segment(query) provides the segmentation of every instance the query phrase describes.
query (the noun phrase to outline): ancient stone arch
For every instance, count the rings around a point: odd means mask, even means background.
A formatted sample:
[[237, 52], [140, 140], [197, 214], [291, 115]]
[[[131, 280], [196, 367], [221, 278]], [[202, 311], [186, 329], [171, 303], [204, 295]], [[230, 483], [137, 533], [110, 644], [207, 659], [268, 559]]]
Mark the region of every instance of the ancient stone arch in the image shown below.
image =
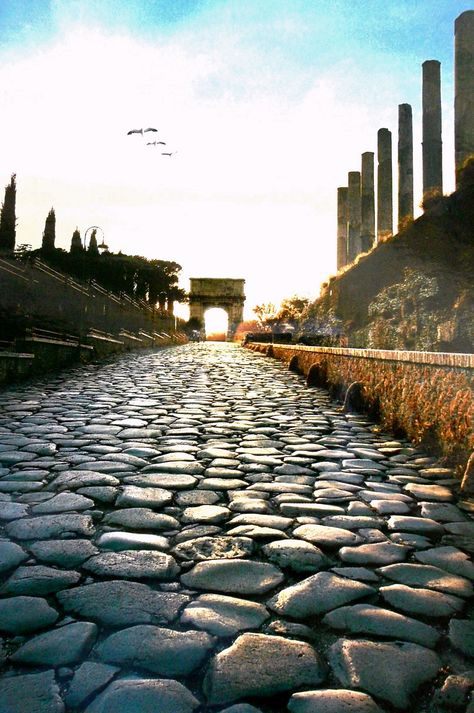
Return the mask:
[[211, 308], [220, 308], [226, 311], [228, 316], [228, 330], [227, 339], [231, 340], [239, 324], [243, 319], [243, 308], [245, 300], [244, 287], [245, 279], [213, 278], [191, 278], [189, 298], [190, 310], [190, 319], [195, 318], [199, 320], [203, 326], [202, 331], [204, 336], [204, 322], [205, 312]]

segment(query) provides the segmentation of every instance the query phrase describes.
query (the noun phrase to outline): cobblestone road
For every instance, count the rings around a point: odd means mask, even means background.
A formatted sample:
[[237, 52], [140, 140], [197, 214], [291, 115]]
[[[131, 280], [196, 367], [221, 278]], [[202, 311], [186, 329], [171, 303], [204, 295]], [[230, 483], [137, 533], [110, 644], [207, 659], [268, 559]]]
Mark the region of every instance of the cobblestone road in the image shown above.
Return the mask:
[[474, 711], [470, 698], [474, 683], [473, 565], [470, 559], [474, 529], [469, 503], [458, 502], [450, 471], [437, 467], [434, 459], [374, 427], [361, 415], [344, 415], [323, 389], [309, 388], [280, 363], [228, 344], [194, 344], [135, 355], [5, 390], [0, 396], [0, 662], [0, 713], [194, 713], [211, 712], [373, 713], [377, 711]]

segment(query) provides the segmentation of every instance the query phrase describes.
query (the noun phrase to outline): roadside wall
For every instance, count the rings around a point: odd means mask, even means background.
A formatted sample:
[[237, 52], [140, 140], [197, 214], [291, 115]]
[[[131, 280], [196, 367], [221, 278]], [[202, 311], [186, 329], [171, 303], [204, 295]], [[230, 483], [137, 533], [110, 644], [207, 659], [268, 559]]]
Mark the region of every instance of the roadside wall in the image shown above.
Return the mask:
[[327, 386], [336, 398], [344, 399], [349, 386], [355, 382], [360, 384], [360, 394], [364, 409], [377, 416], [383, 428], [404, 434], [413, 441], [445, 456], [446, 460], [462, 469], [474, 448], [474, 354], [463, 354], [298, 346], [276, 345], [249, 343], [246, 348], [283, 360], [292, 370], [305, 374], [309, 385]]

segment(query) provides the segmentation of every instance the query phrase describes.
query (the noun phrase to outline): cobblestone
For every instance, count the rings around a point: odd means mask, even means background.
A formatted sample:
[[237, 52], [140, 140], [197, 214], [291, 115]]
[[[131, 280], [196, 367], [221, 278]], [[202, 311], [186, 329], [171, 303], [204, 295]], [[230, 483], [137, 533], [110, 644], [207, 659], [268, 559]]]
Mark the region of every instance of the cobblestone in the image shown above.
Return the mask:
[[472, 688], [474, 569], [472, 562], [474, 525], [472, 503], [459, 500], [454, 475], [430, 455], [380, 429], [361, 414], [345, 414], [322, 388], [307, 388], [301, 378], [279, 363], [230, 344], [194, 344], [126, 356], [4, 390], [0, 397], [0, 713], [127, 713], [149, 709], [177, 713], [394, 712], [469, 711]]

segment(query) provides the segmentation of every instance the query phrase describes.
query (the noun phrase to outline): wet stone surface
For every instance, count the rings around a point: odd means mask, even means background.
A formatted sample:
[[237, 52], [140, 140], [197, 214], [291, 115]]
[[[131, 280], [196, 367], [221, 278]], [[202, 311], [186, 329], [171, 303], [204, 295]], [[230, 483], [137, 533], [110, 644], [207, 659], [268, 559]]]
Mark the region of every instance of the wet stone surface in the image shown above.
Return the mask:
[[345, 414], [323, 389], [306, 387], [303, 379], [278, 362], [229, 344], [194, 344], [130, 355], [8, 388], [0, 396], [0, 713], [139, 713], [150, 710], [171, 713], [315, 713], [472, 712], [474, 684], [473, 552], [474, 506], [460, 499], [454, 474], [429, 454], [379, 429], [362, 414]]

